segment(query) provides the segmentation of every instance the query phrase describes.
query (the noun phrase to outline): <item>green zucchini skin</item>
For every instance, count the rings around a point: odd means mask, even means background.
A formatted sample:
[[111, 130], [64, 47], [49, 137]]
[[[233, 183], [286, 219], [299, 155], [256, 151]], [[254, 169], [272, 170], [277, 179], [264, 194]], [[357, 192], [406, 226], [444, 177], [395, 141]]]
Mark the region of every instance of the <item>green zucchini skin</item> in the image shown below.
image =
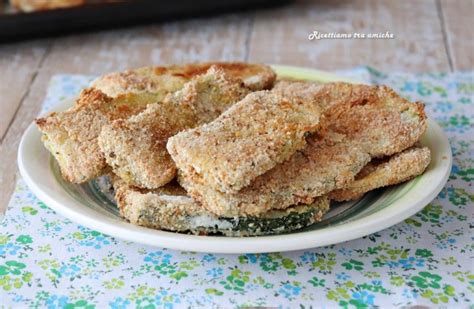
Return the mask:
[[284, 212], [280, 211], [270, 211], [267, 217], [237, 217], [231, 218], [217, 217], [212, 214], [205, 211], [195, 215], [187, 213], [183, 216], [177, 215], [171, 210], [175, 214], [165, 223], [159, 207], [150, 206], [141, 209], [136, 223], [142, 226], [158, 229], [202, 235], [221, 235], [238, 237], [243, 236], [253, 236], [270, 235], [291, 232], [303, 228], [321, 220], [321, 218], [326, 211], [320, 208], [324, 202], [317, 201], [317, 204], [296, 206], [288, 209]]
[[[308, 226], [321, 220], [322, 217], [327, 210], [325, 210], [325, 200], [317, 200], [314, 204], [308, 205], [301, 205], [291, 207], [285, 211], [271, 211], [264, 217], [254, 217], [220, 218], [218, 219], [232, 223], [232, 229], [216, 229], [215, 234], [222, 234], [228, 236], [253, 236], [270, 235], [291, 232]], [[329, 209], [329, 201], [327, 207]], [[207, 230], [205, 226], [203, 230]]]
[[201, 235], [221, 235], [238, 237], [243, 236], [255, 236], [285, 233], [300, 229], [319, 221], [329, 208], [329, 201], [326, 197], [317, 199], [315, 203], [308, 205], [302, 205], [291, 207], [285, 210], [274, 210], [267, 213], [262, 217], [246, 217], [220, 218], [196, 205], [192, 199], [186, 196], [173, 196], [171, 203], [169, 195], [163, 201], [163, 196], [151, 196], [142, 196], [146, 201], [133, 204], [133, 197], [131, 203], [121, 208], [121, 214], [132, 223], [150, 228]]
[[322, 217], [329, 209], [329, 201], [326, 196], [317, 198], [313, 204], [292, 206], [284, 210], [272, 210], [259, 217], [248, 216], [244, 217], [218, 217], [196, 204], [193, 199], [186, 195], [184, 190], [180, 191], [173, 188], [164, 188], [159, 191], [152, 191], [135, 188], [125, 185], [120, 186], [114, 185], [116, 190], [115, 196], [121, 215], [133, 224], [156, 229], [200, 235], [222, 235], [236, 237], [270, 235], [290, 232], [303, 228], [320, 221]]

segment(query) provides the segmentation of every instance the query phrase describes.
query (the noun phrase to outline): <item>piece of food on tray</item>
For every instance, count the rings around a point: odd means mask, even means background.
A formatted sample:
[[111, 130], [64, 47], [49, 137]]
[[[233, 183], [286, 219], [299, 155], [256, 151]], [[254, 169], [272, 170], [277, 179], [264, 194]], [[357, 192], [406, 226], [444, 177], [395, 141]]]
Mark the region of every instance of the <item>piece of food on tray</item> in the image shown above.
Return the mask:
[[[126, 119], [144, 110], [148, 104], [159, 102], [168, 94], [182, 88], [184, 84], [192, 78], [206, 71], [213, 63], [178, 66], [145, 68], [108, 75], [97, 80], [92, 87], [82, 91], [74, 106], [65, 112], [53, 113], [49, 116], [37, 119], [36, 123], [43, 134], [42, 138], [46, 146], [57, 160], [64, 178], [70, 182], [79, 183], [85, 182], [103, 174], [107, 166], [103, 155], [99, 148], [97, 141], [99, 133], [104, 125], [118, 119]], [[269, 66], [239, 63], [218, 63], [219, 67], [230, 76], [243, 79], [252, 89], [271, 87], [276, 76]]]
[[92, 87], [100, 90], [106, 94], [113, 97], [125, 93], [149, 93], [158, 94], [158, 100], [164, 99], [167, 94], [181, 89], [183, 85], [194, 77], [206, 73], [211, 66], [218, 66], [224, 70], [228, 75], [242, 80], [245, 86], [253, 91], [272, 88], [276, 76], [273, 70], [267, 65], [235, 62], [210, 62], [208, 63], [201, 63], [180, 65], [145, 67], [127, 71], [107, 74], [99, 78], [93, 82]]
[[352, 200], [360, 198], [367, 192], [382, 187], [398, 184], [409, 180], [423, 173], [430, 163], [431, 157], [430, 150], [426, 147], [414, 146], [405, 150], [390, 157], [381, 159], [375, 159], [362, 169], [356, 177], [355, 181], [349, 184], [345, 188], [333, 191], [329, 195], [331, 200], [342, 201]]
[[190, 195], [210, 211], [221, 216], [246, 215], [256, 215], [274, 209], [283, 209], [289, 206], [301, 203], [308, 204], [316, 197], [346, 186], [368, 162], [373, 157], [397, 153], [415, 144], [426, 128], [426, 117], [423, 110], [423, 105], [419, 103], [411, 103], [397, 95], [387, 87], [381, 86], [351, 85], [340, 83], [332, 83], [321, 87], [321, 95], [325, 98], [333, 93], [334, 100], [339, 100], [341, 93], [347, 92], [340, 103], [330, 103], [331, 111], [327, 111], [322, 119], [322, 132], [327, 131], [322, 139], [316, 135], [310, 136], [306, 147], [292, 156], [289, 160], [276, 166], [269, 171], [253, 180], [251, 184], [236, 193], [224, 194], [210, 187], [199, 173], [182, 172], [179, 178], [180, 182]]
[[11, 5], [17, 9], [23, 12], [29, 12], [49, 10], [65, 8], [73, 7], [78, 6], [85, 4], [85, 0], [10, 0]]
[[250, 94], [230, 108], [214, 121], [191, 130], [181, 132], [169, 139], [167, 148], [179, 169], [185, 174], [190, 175], [198, 174], [204, 186], [227, 193], [236, 192], [249, 184], [256, 177], [271, 169], [276, 165], [286, 160], [298, 150], [306, 145], [306, 135], [317, 130], [319, 122], [320, 111], [313, 103], [278, 95], [268, 91], [258, 91]]
[[180, 90], [167, 96], [162, 103], [151, 104], [142, 112], [128, 119], [121, 119], [103, 127], [99, 139], [99, 145], [108, 163], [114, 172], [129, 184], [140, 187], [152, 189], [160, 187], [173, 179], [176, 175], [176, 167], [166, 148], [167, 139], [181, 131], [212, 120], [233, 104], [239, 101], [251, 91], [244, 86], [241, 80], [230, 77], [219, 66], [212, 66], [207, 73], [196, 77], [189, 82]]
[[310, 205], [303, 205], [293, 206], [283, 210], [273, 210], [256, 217], [249, 216], [239, 217], [218, 217], [196, 204], [192, 198], [186, 195], [186, 191], [176, 183], [170, 183], [163, 187], [153, 190], [140, 189], [129, 185], [120, 180], [115, 180], [114, 185], [116, 192], [116, 200], [122, 216], [134, 224], [152, 228], [180, 232], [187, 232], [200, 235], [215, 234], [222, 234], [228, 236], [252, 236], [278, 234], [298, 230], [321, 220], [323, 215], [329, 210], [329, 200], [326, 196], [318, 198]]

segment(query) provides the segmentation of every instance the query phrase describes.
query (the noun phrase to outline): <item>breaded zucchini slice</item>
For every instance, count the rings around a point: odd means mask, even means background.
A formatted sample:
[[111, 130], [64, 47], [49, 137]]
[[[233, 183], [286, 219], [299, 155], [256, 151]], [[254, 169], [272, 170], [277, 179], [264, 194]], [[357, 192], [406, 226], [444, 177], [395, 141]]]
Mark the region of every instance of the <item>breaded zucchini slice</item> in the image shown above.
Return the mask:
[[45, 117], [38, 118], [36, 122], [43, 135], [44, 144], [57, 160], [64, 178], [72, 183], [83, 183], [103, 174], [107, 166], [106, 162], [97, 142], [99, 133], [104, 125], [109, 124], [118, 119], [126, 119], [144, 110], [148, 104], [160, 102], [169, 94], [181, 89], [183, 85], [194, 77], [204, 73], [214, 64], [231, 76], [242, 80], [247, 87], [257, 90], [271, 88], [275, 79], [275, 74], [269, 66], [257, 64], [233, 63], [206, 63], [200, 64], [175, 65], [167, 67], [150, 67], [109, 74], [99, 78], [92, 83], [91, 87], [82, 91], [72, 108], [63, 112], [53, 113]]
[[347, 185], [345, 188], [333, 191], [329, 195], [331, 200], [340, 201], [344, 201], [357, 199], [367, 192], [379, 188], [387, 186], [394, 185], [407, 181], [423, 173], [430, 163], [431, 155], [429, 148], [418, 146], [414, 146], [390, 157], [382, 159], [378, 159], [372, 161], [362, 169], [356, 177], [355, 181]]
[[251, 183], [253, 179], [271, 169], [289, 158], [297, 151], [305, 147], [306, 143], [306, 136], [318, 129], [320, 112], [317, 106], [311, 103], [272, 93], [268, 91], [260, 91], [249, 94], [242, 100], [231, 107], [214, 121], [196, 128], [179, 133], [168, 140], [167, 149], [179, 169], [186, 175], [197, 174], [204, 185], [224, 193], [234, 193]]
[[196, 204], [179, 185], [173, 183], [156, 190], [147, 190], [129, 186], [119, 180], [114, 183], [116, 190], [116, 199], [121, 215], [133, 224], [151, 228], [179, 232], [185, 232], [202, 235], [213, 234], [219, 234], [229, 236], [252, 236], [278, 234], [301, 229], [321, 220], [323, 215], [329, 210], [329, 201], [327, 197], [321, 197], [317, 199], [310, 205], [303, 205], [293, 206], [283, 210], [273, 210], [258, 217], [247, 216], [241, 217], [218, 217]]
[[159, 100], [164, 99], [167, 94], [178, 90], [182, 88], [184, 84], [196, 76], [206, 73], [210, 67], [215, 66], [219, 67], [232, 77], [242, 80], [245, 86], [250, 89], [256, 91], [256, 90], [269, 89], [273, 86], [276, 76], [275, 72], [268, 65], [236, 62], [210, 62], [208, 63], [200, 63], [180, 65], [160, 66], [155, 66], [145, 67], [108, 74], [98, 78], [93, 82], [92, 87], [101, 91], [109, 96], [113, 97], [125, 93], [151, 93], [159, 95]]
[[166, 148], [168, 138], [183, 130], [191, 128], [214, 119], [234, 103], [239, 101], [251, 91], [243, 85], [241, 80], [233, 78], [218, 66], [213, 66], [204, 74], [196, 77], [189, 82], [180, 90], [167, 96], [161, 103], [151, 104], [142, 112], [128, 119], [117, 120], [103, 127], [99, 137], [99, 144], [108, 164], [112, 167], [113, 171], [129, 184], [150, 189], [161, 187], [176, 176], [176, 167]]
[[[318, 105], [323, 111], [320, 134], [312, 134], [306, 138], [307, 145], [287, 160], [254, 179], [250, 184], [237, 192], [225, 193], [208, 185], [205, 174], [194, 167], [195, 157], [202, 158], [200, 154], [193, 156], [175, 155], [173, 147], [168, 142], [168, 149], [182, 171], [179, 178], [180, 183], [193, 198], [210, 211], [220, 216], [239, 216], [248, 215], [257, 216], [272, 209], [281, 209], [298, 204], [309, 204], [314, 198], [344, 187], [351, 182], [363, 167], [373, 158], [393, 155], [415, 144], [426, 129], [426, 117], [423, 104], [418, 102], [413, 103], [401, 97], [388, 87], [382, 86], [354, 85], [345, 83], [332, 83], [319, 86], [308, 87], [308, 92], [304, 93], [302, 88], [298, 90], [300, 100]], [[301, 86], [299, 82], [285, 82], [288, 88], [272, 90], [276, 93], [283, 90], [283, 95], [290, 95], [295, 92], [294, 85]], [[252, 153], [248, 153], [248, 162], [252, 162]], [[212, 158], [206, 164], [212, 169]], [[195, 143], [191, 141], [182, 152]], [[233, 157], [229, 155], [228, 160], [232, 163]]]

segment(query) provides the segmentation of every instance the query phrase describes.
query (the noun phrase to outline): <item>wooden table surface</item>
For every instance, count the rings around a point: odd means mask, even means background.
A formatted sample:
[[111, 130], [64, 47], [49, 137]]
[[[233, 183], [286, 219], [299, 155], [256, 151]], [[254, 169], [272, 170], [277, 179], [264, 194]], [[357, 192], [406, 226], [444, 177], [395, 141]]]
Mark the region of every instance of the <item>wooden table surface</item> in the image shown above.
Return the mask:
[[[269, 10], [226, 15], [212, 18], [187, 20], [146, 26], [0, 45], [0, 214], [6, 207], [18, 176], [16, 160], [17, 149], [22, 133], [39, 112], [51, 76], [58, 73], [99, 74], [141, 66], [215, 60], [261, 62], [303, 66], [327, 70], [347, 69], [355, 66], [370, 65], [383, 71], [432, 72], [444, 72], [473, 69], [474, 55], [472, 23], [474, 19], [473, 0], [454, 1], [445, 0], [391, 1], [362, 0], [348, 1], [326, 1], [300, 1], [288, 6]], [[308, 35], [315, 30], [322, 32], [358, 33], [368, 33], [389, 31], [395, 35], [394, 39], [379, 40], [359, 39], [338, 39], [308, 40]]]

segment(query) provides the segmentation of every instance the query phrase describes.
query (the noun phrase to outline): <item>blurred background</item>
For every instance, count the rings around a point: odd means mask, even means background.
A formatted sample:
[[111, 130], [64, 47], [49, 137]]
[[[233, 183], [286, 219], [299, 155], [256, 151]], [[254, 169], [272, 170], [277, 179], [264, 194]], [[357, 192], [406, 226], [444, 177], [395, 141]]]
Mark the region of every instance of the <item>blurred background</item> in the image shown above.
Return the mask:
[[[142, 66], [205, 61], [244, 61], [294, 65], [327, 70], [343, 70], [361, 66], [369, 66], [386, 73], [397, 71], [414, 72], [447, 72], [472, 70], [474, 61], [473, 0], [417, 0], [413, 1], [369, 0], [304, 1], [262, 0], [200, 0], [147, 1], [53, 0], [0, 0], [0, 157], [5, 164], [0, 165], [0, 202], [5, 205], [13, 189], [16, 170], [15, 158], [19, 140], [25, 129], [38, 114], [51, 77], [56, 73], [97, 75]], [[354, 33], [367, 34], [392, 33], [393, 39], [343, 39], [325, 38], [310, 40], [310, 35], [316, 32], [325, 35]]]

